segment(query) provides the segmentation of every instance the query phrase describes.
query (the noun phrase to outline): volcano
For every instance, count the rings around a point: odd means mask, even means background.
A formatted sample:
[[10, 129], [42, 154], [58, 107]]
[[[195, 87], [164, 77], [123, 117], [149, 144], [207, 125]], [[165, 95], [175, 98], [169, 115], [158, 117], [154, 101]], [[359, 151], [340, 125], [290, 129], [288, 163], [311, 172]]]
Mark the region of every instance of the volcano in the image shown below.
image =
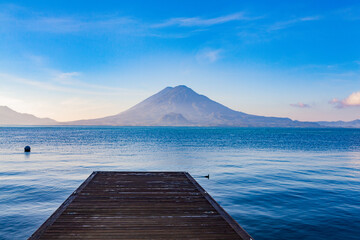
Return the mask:
[[67, 125], [103, 125], [126, 126], [222, 126], [245, 127], [320, 127], [317, 123], [294, 121], [288, 118], [268, 117], [252, 115], [233, 110], [204, 96], [197, 93], [187, 86], [181, 85], [174, 87], [168, 87], [127, 110], [116, 115], [94, 119], [66, 122]]

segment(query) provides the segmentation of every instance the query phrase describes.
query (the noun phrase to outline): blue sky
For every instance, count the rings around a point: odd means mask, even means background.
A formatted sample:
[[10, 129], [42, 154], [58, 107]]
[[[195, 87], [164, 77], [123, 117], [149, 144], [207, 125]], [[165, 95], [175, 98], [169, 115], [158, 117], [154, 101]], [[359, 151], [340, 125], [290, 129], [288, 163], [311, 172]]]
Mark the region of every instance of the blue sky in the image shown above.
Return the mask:
[[100, 117], [119, 113], [167, 86], [186, 85], [198, 92], [236, 110], [259, 115], [286, 117], [299, 120], [352, 120], [360, 117], [360, 2], [356, 1], [327, 1], [254, 1], [164, 1], [69, 1], [0, 1], [0, 105], [6, 105], [17, 111], [31, 113], [43, 117], [50, 117], [61, 121]]

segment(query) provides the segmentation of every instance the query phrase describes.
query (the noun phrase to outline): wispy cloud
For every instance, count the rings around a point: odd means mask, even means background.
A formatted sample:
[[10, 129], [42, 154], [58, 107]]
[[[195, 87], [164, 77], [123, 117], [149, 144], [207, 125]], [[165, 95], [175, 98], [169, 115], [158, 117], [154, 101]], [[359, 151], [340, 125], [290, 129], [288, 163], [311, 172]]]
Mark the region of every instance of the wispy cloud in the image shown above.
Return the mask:
[[47, 61], [47, 59], [46, 58], [42, 56], [29, 53], [25, 53], [24, 56], [24, 58], [28, 61], [29, 61], [36, 66], [43, 66]]
[[298, 23], [305, 22], [316, 21], [320, 19], [320, 16], [309, 16], [305, 17], [301, 17], [292, 19], [285, 21], [277, 22], [271, 25], [267, 28], [267, 31], [274, 31], [287, 28], [294, 25]]
[[104, 94], [113, 94], [115, 95], [121, 93], [123, 94], [130, 90], [126, 89], [112, 86], [107, 86], [96, 84], [89, 83], [81, 80], [78, 78], [84, 75], [80, 72], [62, 72], [51, 70], [53, 71], [52, 75], [54, 76], [50, 79], [52, 79], [54, 83], [55, 83], [59, 86], [65, 86], [74, 89], [78, 89], [82, 90], [86, 89], [88, 90], [90, 94], [95, 94], [95, 93], [99, 95]]
[[342, 100], [335, 98], [328, 102], [331, 104], [334, 104], [336, 108], [354, 107], [360, 107], [360, 91], [353, 93], [346, 98]]
[[[234, 21], [247, 20], [254, 20], [261, 17], [247, 17], [244, 12], [238, 12], [226, 15], [211, 18], [201, 17], [183, 17], [166, 19], [159, 23], [144, 22], [140, 19], [128, 16], [119, 16], [118, 14], [90, 16], [64, 15], [52, 15], [42, 12], [35, 12], [25, 8], [12, 5], [0, 5], [0, 31], [14, 31], [18, 30], [36, 32], [61, 33], [91, 32], [95, 33], [98, 31], [102, 32], [107, 31], [138, 34], [144, 36], [149, 36], [162, 37], [165, 35], [150, 30], [153, 29], [175, 26], [184, 27], [207, 27]], [[179, 35], [173, 35], [177, 38]], [[167, 37], [173, 36], [168, 34]]]
[[72, 93], [81, 93], [92, 94], [96, 94], [96, 92], [92, 92], [84, 90], [71, 88], [69, 87], [65, 87], [57, 85], [47, 82], [43, 81], [39, 81], [20, 77], [4, 73], [0, 73], [0, 80], [5, 82], [6, 81], [14, 82], [42, 89], [50, 91], [56, 91]]
[[300, 108], [308, 108], [312, 107], [308, 104], [303, 103], [301, 102], [297, 102], [299, 103], [291, 104], [290, 105], [290, 106]]
[[61, 33], [72, 33], [77, 32], [96, 31], [100, 31], [115, 30], [118, 32], [122, 30], [128, 30], [126, 27], [132, 24], [135, 24], [135, 21], [131, 19], [126, 17], [108, 18], [98, 20], [88, 19], [83, 19], [72, 17], [37, 17], [29, 19], [13, 19], [12, 23], [8, 23], [11, 27], [20, 28], [26, 31], [40, 32]]
[[24, 25], [25, 28], [32, 31], [40, 31], [61, 33], [78, 32], [82, 32], [96, 30], [101, 32], [111, 30], [116, 30], [116, 32], [127, 30], [127, 26], [131, 25], [135, 25], [136, 21], [128, 17], [117, 17], [111, 18], [105, 17], [101, 19], [92, 19], [69, 17], [40, 17], [42, 18], [33, 19], [25, 24]]
[[294, 27], [302, 23], [306, 23], [322, 19], [322, 16], [306, 16], [304, 17], [290, 18], [290, 19], [282, 21], [268, 19], [265, 21], [255, 24], [251, 22], [248, 24], [242, 25], [238, 27], [239, 30], [238, 35], [245, 43], [254, 44], [252, 43], [264, 42], [272, 40], [280, 37], [279, 31], [285, 30], [289, 28]]
[[[50, 80], [46, 80], [40, 81], [27, 78], [20, 77], [5, 73], [0, 73], [0, 81], [5, 82], [14, 82], [37, 88], [42, 89], [49, 91], [59, 92], [80, 94], [91, 95], [113, 95], [115, 96], [121, 94], [133, 94], [133, 91], [127, 89], [109, 86], [105, 86], [94, 84], [89, 84], [81, 81], [77, 79], [70, 78], [64, 78], [62, 79], [58, 78], [52, 79], [49, 77]], [[69, 76], [78, 74], [74, 72], [72, 73], [60, 73], [59, 76], [63, 75], [64, 76], [68, 75]]]
[[236, 13], [228, 15], [212, 18], [191, 17], [173, 18], [164, 21], [164, 22], [157, 24], [152, 25], [153, 28], [160, 28], [173, 26], [188, 27], [203, 27], [227, 23], [227, 22], [243, 20], [248, 20], [257, 19], [255, 18], [250, 18], [246, 16], [245, 16], [244, 12], [239, 12], [241, 13]]
[[69, 85], [73, 85], [78, 81], [77, 77], [81, 76], [81, 73], [79, 72], [60, 72], [52, 70], [49, 71], [51, 72], [55, 72], [51, 74], [55, 77], [51, 78], [56, 82], [61, 83], [59, 84]]
[[[28, 32], [56, 34], [79, 34], [86, 33], [95, 35], [101, 33], [101, 34], [108, 33], [120, 35], [126, 35], [140, 37], [169, 38], [177, 39], [190, 37], [194, 35], [208, 30], [213, 26], [237, 21], [250, 22], [263, 18], [262, 16], [250, 16], [244, 12], [237, 12], [225, 15], [212, 17], [201, 16], [196, 16], [173, 18], [164, 19], [157, 22], [150, 22], [131, 16], [115, 14], [91, 15], [92, 16], [80, 15], [64, 15], [58, 14], [56, 15], [44, 12], [38, 12], [22, 7], [17, 7], [13, 5], [0, 5], [0, 33], [21, 32]], [[166, 27], [177, 27], [176, 30], [172, 29], [170, 30]]]
[[[19, 7], [15, 7], [12, 5], [0, 5], [0, 31], [22, 31], [37, 32], [60, 33], [93, 32], [99, 31], [101, 32], [105, 31], [124, 32], [137, 32], [141, 27], [140, 22], [133, 18], [127, 16], [111, 15], [85, 16], [67, 15], [49, 15], [48, 13], [40, 12], [35, 12], [25, 8]], [[129, 26], [137, 26], [136, 28]]]
[[79, 76], [82, 74], [79, 72], [63, 72], [59, 74], [58, 77], [58, 78], [63, 79], [70, 78], [74, 77]]
[[350, 21], [356, 21], [360, 20], [360, 6], [358, 3], [357, 5], [353, 5], [349, 7], [339, 9], [332, 13], [336, 16], [338, 16], [342, 19]]
[[216, 61], [220, 58], [220, 53], [224, 50], [220, 49], [203, 49], [197, 53], [196, 58], [199, 62], [203, 62], [212, 63]]

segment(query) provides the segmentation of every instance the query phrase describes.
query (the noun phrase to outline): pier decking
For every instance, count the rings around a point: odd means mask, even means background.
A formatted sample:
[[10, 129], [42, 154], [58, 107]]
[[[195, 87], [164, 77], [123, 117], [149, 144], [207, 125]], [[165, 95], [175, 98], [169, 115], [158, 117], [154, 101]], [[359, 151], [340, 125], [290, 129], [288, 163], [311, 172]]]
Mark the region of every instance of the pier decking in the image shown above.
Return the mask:
[[157, 239], [236, 239], [251, 240], [250, 235], [245, 232], [231, 216], [227, 214], [213, 198], [186, 172], [93, 172], [89, 177], [47, 220], [29, 239]]

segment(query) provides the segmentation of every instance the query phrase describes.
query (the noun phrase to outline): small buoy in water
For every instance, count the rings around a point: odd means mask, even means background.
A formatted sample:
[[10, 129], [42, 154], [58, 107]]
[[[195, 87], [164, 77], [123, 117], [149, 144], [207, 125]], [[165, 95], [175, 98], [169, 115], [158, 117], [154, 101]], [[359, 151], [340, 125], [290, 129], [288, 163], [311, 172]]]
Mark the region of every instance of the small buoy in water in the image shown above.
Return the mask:
[[30, 152], [31, 150], [30, 146], [25, 146], [24, 151], [25, 152]]

